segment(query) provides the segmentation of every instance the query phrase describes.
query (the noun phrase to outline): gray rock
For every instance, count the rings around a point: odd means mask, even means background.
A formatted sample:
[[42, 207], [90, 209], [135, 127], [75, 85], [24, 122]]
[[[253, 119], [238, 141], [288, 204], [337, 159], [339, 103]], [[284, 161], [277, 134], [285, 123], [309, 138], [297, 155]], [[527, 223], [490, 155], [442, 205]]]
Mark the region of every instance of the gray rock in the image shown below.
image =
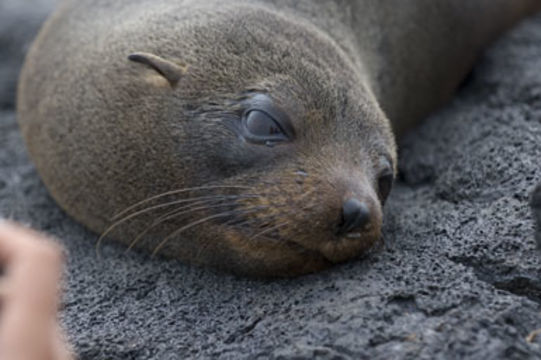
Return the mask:
[[57, 0], [0, 0], [0, 109], [12, 108], [15, 103], [15, 92], [18, 76], [23, 59], [30, 45], [32, 40], [39, 29], [43, 21], [52, 9]]
[[[541, 326], [541, 258], [536, 250], [534, 220], [530, 207], [531, 190], [541, 181], [541, 16], [523, 24], [493, 46], [480, 61], [470, 81], [453, 102], [401, 141], [401, 178], [388, 203], [384, 230], [385, 246], [362, 259], [313, 275], [290, 280], [258, 281], [230, 276], [136, 253], [124, 254], [124, 248], [107, 242], [96, 255], [96, 236], [69, 218], [53, 202], [28, 159], [16, 125], [12, 108], [0, 111], [0, 216], [9, 217], [56, 235], [68, 250], [68, 260], [62, 318], [80, 359], [177, 359], [182, 358], [269, 359], [541, 359], [541, 337], [527, 336]], [[21, 58], [15, 53], [17, 60], [0, 63], [1, 71], [10, 71]], [[539, 217], [539, 191], [532, 201]], [[13, 93], [1, 95], [6, 105]], [[9, 52], [2, 41], [1, 55]]]
[[533, 215], [535, 219], [537, 224], [536, 231], [536, 238], [538, 249], [541, 250], [541, 183], [535, 190], [532, 196], [531, 204], [533, 211]]

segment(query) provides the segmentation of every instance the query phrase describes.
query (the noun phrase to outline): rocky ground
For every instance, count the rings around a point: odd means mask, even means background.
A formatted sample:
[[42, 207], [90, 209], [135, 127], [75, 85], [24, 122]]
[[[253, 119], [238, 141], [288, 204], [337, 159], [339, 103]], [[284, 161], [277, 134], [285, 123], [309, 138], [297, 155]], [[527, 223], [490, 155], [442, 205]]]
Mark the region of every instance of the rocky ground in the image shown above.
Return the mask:
[[[494, 45], [480, 61], [472, 77], [453, 102], [401, 142], [401, 178], [386, 208], [385, 248], [361, 260], [339, 266], [322, 273], [291, 280], [255, 281], [194, 268], [174, 261], [154, 260], [137, 253], [124, 254], [122, 247], [107, 243], [100, 258], [95, 254], [96, 237], [65, 215], [48, 195], [27, 155], [17, 128], [13, 106], [16, 75], [27, 45], [54, 0], [0, 0], [0, 216], [16, 219], [57, 236], [69, 251], [62, 318], [80, 359], [169, 359], [204, 358], [245, 359], [541, 359], [541, 337], [531, 333], [541, 327], [541, 258], [536, 249], [534, 217], [541, 219], [541, 190], [532, 200], [531, 193], [541, 178], [541, 16], [525, 22]], [[532, 216], [530, 201], [538, 213]]]

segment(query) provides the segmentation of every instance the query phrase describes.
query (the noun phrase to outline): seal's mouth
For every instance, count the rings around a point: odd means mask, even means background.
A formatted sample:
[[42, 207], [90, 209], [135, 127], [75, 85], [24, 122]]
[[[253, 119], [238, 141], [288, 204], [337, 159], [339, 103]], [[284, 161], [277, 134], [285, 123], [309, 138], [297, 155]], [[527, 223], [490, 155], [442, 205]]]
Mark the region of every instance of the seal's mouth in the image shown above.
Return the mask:
[[292, 249], [303, 256], [309, 256], [314, 258], [318, 258], [330, 264], [334, 264], [335, 262], [331, 260], [333, 259], [328, 258], [324, 252], [306, 247], [301, 244], [301, 243], [291, 240], [284, 240], [285, 243]]
[[[273, 262], [276, 267], [284, 266], [291, 273], [298, 274], [312, 272], [336, 264], [352, 260], [361, 256], [381, 239], [380, 224], [379, 217], [361, 227], [348, 232], [338, 232], [336, 223], [326, 224], [323, 220], [312, 220], [314, 226], [310, 227], [301, 221], [287, 221], [292, 218], [281, 215], [267, 217], [268, 212], [257, 216], [240, 216], [236, 222], [221, 222], [221, 233], [226, 235], [232, 248], [239, 258], [250, 259], [249, 263], [259, 263], [264, 267]], [[326, 264], [317, 269], [306, 271], [307, 263]], [[241, 226], [236, 224], [246, 224]]]
[[344, 235], [337, 239], [323, 243], [319, 248], [319, 253], [323, 255], [327, 260], [335, 264], [345, 262], [359, 257], [372, 247], [380, 238], [380, 236], [373, 233], [363, 233], [359, 232], [357, 233], [352, 233]]
[[[287, 252], [291, 252], [300, 258], [305, 259], [309, 258], [323, 260], [329, 265], [334, 264], [342, 263], [359, 257], [381, 239], [380, 232], [375, 229], [368, 229], [364, 232], [356, 232], [345, 234], [339, 236], [329, 233], [327, 238], [324, 240], [307, 237], [287, 237], [285, 236], [274, 239], [275, 249], [280, 252], [284, 252], [284, 257], [288, 257]], [[246, 247], [242, 247], [242, 251], [246, 251]]]

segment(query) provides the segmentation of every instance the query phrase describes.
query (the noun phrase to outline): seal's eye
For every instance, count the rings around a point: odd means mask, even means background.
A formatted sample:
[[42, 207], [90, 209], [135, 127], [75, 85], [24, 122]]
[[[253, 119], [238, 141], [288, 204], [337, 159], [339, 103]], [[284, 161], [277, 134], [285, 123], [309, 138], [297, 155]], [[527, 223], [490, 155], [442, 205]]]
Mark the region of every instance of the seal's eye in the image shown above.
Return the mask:
[[392, 188], [394, 177], [391, 169], [385, 169], [380, 175], [378, 179], [378, 194], [382, 205], [384, 205], [389, 195]]
[[265, 113], [257, 110], [253, 110], [247, 115], [246, 120], [246, 128], [252, 135], [256, 136], [269, 137], [273, 137], [277, 135], [285, 135], [283, 131], [279, 125], [275, 120]]
[[267, 144], [287, 141], [289, 138], [279, 122], [266, 112], [259, 110], [251, 110], [244, 115], [243, 121], [244, 137], [251, 142], [258, 143], [267, 143]]

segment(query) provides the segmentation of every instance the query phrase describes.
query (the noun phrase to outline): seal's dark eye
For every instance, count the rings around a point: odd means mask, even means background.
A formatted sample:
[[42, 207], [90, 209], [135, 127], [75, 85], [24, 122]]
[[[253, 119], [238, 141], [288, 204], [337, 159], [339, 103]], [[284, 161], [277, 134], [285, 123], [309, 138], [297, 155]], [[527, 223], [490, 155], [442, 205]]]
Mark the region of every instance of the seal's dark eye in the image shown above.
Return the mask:
[[257, 110], [253, 110], [247, 115], [246, 122], [246, 127], [248, 131], [252, 134], [256, 136], [274, 136], [284, 134], [281, 128], [274, 119], [265, 113]]
[[244, 116], [243, 121], [244, 135], [247, 140], [257, 143], [274, 143], [288, 140], [288, 136], [276, 119], [264, 111], [256, 110], [251, 110]]
[[387, 170], [382, 173], [378, 179], [378, 195], [383, 206], [387, 199], [389, 195], [392, 188], [394, 178], [393, 174], [391, 170]]

